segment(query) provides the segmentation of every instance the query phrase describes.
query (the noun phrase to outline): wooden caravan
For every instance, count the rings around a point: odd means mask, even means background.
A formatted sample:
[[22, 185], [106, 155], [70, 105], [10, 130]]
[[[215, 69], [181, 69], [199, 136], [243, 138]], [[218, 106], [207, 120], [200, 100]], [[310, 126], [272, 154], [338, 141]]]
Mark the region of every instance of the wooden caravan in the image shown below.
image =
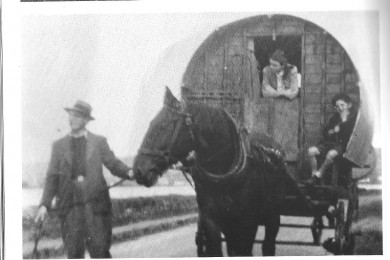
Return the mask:
[[[359, 109], [357, 121], [344, 158], [357, 167], [363, 166], [369, 156], [373, 132], [373, 127], [364, 90], [360, 85], [359, 75], [347, 52], [334, 37], [317, 25], [299, 18], [285, 15], [262, 15], [231, 23], [220, 28], [211, 34], [199, 47], [193, 55], [182, 78], [182, 97], [190, 101], [199, 101], [216, 106], [222, 106], [234, 116], [239, 123], [250, 131], [260, 130], [275, 138], [285, 149], [287, 160], [298, 180], [306, 179], [308, 175], [306, 154], [307, 148], [317, 143], [322, 137], [322, 131], [334, 111], [331, 100], [336, 93], [347, 92]], [[294, 100], [263, 97], [261, 93], [262, 69], [269, 64], [269, 55], [277, 48], [284, 50], [289, 63], [296, 66], [300, 75], [300, 88], [298, 97]]]

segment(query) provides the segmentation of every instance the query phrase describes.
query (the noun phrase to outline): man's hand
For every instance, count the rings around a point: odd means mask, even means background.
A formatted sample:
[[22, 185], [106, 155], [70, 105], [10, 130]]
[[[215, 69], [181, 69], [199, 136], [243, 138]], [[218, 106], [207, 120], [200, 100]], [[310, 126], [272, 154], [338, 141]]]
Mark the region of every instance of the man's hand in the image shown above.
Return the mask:
[[45, 218], [47, 211], [47, 210], [46, 206], [40, 206], [37, 213], [35, 220], [35, 223], [43, 222], [43, 221]]
[[347, 120], [349, 114], [348, 111], [342, 111], [340, 114], [340, 115], [342, 122], [348, 121]]
[[341, 130], [340, 129], [339, 125], [336, 125], [334, 129], [334, 132], [337, 133]]

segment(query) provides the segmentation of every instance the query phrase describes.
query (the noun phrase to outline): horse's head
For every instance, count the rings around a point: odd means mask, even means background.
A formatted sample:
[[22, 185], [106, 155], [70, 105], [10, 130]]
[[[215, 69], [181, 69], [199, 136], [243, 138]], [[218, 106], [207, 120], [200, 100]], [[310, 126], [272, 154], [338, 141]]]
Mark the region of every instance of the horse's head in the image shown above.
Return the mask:
[[176, 99], [167, 87], [165, 95], [164, 106], [152, 121], [142, 143], [134, 162], [133, 169], [137, 183], [142, 184], [149, 187], [155, 184], [159, 176], [163, 174], [171, 165], [183, 160], [193, 148], [193, 144], [189, 129], [188, 118], [184, 113], [184, 109], [180, 102]]

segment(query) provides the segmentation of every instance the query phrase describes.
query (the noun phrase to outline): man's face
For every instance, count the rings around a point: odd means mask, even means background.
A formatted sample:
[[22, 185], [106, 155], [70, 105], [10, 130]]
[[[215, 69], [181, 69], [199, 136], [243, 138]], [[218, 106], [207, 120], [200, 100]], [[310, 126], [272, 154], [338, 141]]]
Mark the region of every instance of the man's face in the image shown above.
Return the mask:
[[352, 104], [350, 103], [348, 103], [343, 100], [337, 100], [335, 104], [335, 107], [338, 113], [340, 114], [344, 112], [349, 112], [350, 108], [351, 110]]
[[84, 129], [88, 121], [83, 115], [82, 113], [75, 111], [70, 111], [68, 112], [69, 116], [69, 124], [72, 131], [76, 131]]
[[274, 71], [276, 73], [280, 72], [282, 69], [283, 68], [279, 62], [272, 59], [270, 59], [270, 66], [273, 72]]

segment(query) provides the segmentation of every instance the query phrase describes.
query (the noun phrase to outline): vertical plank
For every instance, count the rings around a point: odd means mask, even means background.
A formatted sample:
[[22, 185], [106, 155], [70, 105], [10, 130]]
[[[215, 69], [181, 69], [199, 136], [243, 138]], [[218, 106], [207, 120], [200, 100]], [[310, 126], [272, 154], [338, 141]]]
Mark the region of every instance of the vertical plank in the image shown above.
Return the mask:
[[342, 50], [341, 55], [341, 59], [342, 73], [341, 88], [341, 92], [345, 92], [346, 91], [345, 86], [345, 73], [346, 75], [345, 70], [345, 52], [346, 51]]
[[305, 132], [306, 127], [304, 117], [304, 111], [306, 110], [305, 95], [307, 85], [306, 80], [306, 71], [307, 67], [305, 62], [306, 58], [307, 49], [306, 40], [306, 31], [307, 23], [305, 22], [303, 26], [303, 31], [301, 43], [302, 52], [301, 63], [301, 85], [299, 102], [299, 115], [298, 138], [298, 148], [300, 152], [298, 156], [297, 168], [299, 168], [295, 170], [294, 176], [299, 180], [306, 179], [304, 178], [308, 176], [303, 176], [305, 171], [302, 171], [305, 158], [306, 144], [305, 136]]
[[322, 54], [323, 59], [322, 60], [322, 70], [321, 83], [322, 87], [321, 96], [321, 129], [323, 129], [326, 123], [325, 113], [326, 107], [326, 103], [325, 105], [326, 99], [326, 92], [327, 94], [326, 88], [327, 68], [326, 64], [327, 56], [327, 52], [326, 52], [328, 44], [327, 38], [328, 38], [326, 33], [323, 38], [323, 43], [325, 46], [324, 50]]

